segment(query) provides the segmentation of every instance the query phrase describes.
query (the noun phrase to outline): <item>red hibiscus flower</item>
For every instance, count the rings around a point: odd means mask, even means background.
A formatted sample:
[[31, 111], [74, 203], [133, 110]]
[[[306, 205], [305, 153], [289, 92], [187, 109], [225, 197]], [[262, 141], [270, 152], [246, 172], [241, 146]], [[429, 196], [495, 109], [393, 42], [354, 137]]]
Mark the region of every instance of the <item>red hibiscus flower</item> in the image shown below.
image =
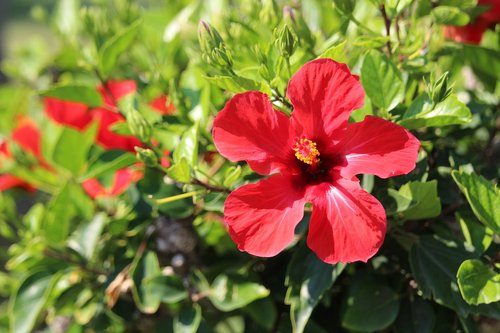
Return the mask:
[[176, 110], [174, 105], [170, 102], [167, 96], [163, 94], [151, 101], [149, 104], [153, 109], [163, 115], [170, 115], [174, 114]]
[[475, 18], [473, 22], [467, 25], [459, 27], [460, 26], [449, 26], [445, 27], [444, 32], [446, 38], [459, 42], [474, 44], [479, 44], [485, 31], [489, 28], [500, 22], [500, 0], [479, 0], [477, 5], [489, 7], [487, 10]]
[[[41, 149], [41, 133], [33, 121], [27, 117], [19, 117], [17, 126], [13, 131], [9, 139], [0, 144], [0, 159], [13, 159], [12, 153], [9, 147], [9, 142], [13, 142], [25, 151], [33, 155], [43, 167], [50, 169], [50, 167], [42, 156]], [[0, 192], [15, 187], [21, 187], [31, 191], [35, 190], [33, 186], [21, 179], [9, 174], [2, 174], [0, 177]]]
[[235, 95], [214, 120], [213, 136], [216, 147], [222, 155], [232, 161], [246, 160], [250, 167], [257, 173], [270, 176], [254, 184], [245, 185], [232, 192], [225, 201], [224, 218], [230, 234], [240, 250], [264, 257], [276, 255], [292, 242], [296, 225], [303, 219], [303, 206], [308, 202], [312, 203], [312, 215], [310, 220], [307, 244], [326, 263], [366, 261], [377, 252], [383, 241], [386, 229], [386, 217], [384, 208], [378, 200], [361, 188], [356, 175], [363, 173], [373, 174], [383, 178], [404, 174], [414, 169], [420, 144], [416, 138], [401, 126], [377, 117], [368, 116], [360, 123], [347, 123], [351, 112], [363, 106], [364, 92], [357, 76], [351, 74], [347, 66], [328, 59], [318, 59], [303, 66], [291, 79], [288, 86], [288, 96], [294, 107], [291, 118], [274, 109], [267, 95], [257, 92], [249, 92]]
[[133, 171], [127, 168], [125, 169], [120, 169], [115, 173], [112, 185], [106, 189], [96, 178], [89, 179], [83, 182], [82, 186], [86, 193], [93, 199], [100, 197], [114, 197], [118, 196], [124, 192], [129, 187], [131, 183], [136, 182], [142, 177], [142, 173], [137, 171]]
[[97, 142], [106, 149], [121, 149], [130, 151], [134, 151], [134, 146], [141, 146], [140, 141], [132, 136], [127, 136], [116, 134], [110, 130], [111, 126], [117, 123], [125, 121], [125, 118], [117, 112], [112, 110], [116, 108], [118, 100], [136, 91], [136, 83], [130, 79], [124, 81], [107, 81], [106, 87], [100, 86], [96, 89], [101, 93], [103, 100], [103, 106], [98, 108], [90, 108], [84, 104], [70, 101], [66, 101], [48, 97], [45, 98], [45, 111], [47, 115], [57, 123], [69, 126], [79, 130], [85, 129], [93, 121], [97, 121], [99, 125], [97, 137]]

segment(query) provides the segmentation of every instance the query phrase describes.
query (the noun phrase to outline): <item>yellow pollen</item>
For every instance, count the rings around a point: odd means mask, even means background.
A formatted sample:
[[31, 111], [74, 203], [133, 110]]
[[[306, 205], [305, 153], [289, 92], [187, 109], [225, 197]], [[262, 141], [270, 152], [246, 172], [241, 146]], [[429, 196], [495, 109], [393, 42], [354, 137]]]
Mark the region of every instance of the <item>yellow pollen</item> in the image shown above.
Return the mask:
[[299, 160], [305, 163], [311, 165], [316, 164], [320, 161], [318, 157], [320, 154], [317, 148], [317, 144], [315, 142], [308, 139], [302, 136], [295, 139], [295, 143], [292, 149], [295, 151], [295, 157]]

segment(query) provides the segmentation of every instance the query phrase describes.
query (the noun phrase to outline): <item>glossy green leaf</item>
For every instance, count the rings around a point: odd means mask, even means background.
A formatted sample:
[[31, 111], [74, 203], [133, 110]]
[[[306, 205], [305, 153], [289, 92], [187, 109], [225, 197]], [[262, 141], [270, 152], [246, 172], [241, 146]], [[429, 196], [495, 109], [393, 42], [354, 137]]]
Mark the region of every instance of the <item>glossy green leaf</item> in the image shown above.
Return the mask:
[[335, 265], [327, 264], [317, 258], [318, 257], [303, 244], [295, 253], [287, 269], [287, 275], [285, 283], [288, 287], [285, 302], [286, 304], [290, 304], [290, 315], [293, 328], [295, 333], [300, 333], [304, 331], [310, 316], [326, 290], [330, 288], [346, 266], [340, 263]]
[[97, 246], [97, 243], [100, 237], [106, 222], [107, 222], [107, 215], [104, 213], [99, 213], [94, 216], [94, 218], [89, 222], [81, 224], [77, 230], [73, 234], [69, 241], [69, 246], [79, 253], [85, 258], [89, 261], [91, 259]]
[[414, 220], [430, 218], [438, 216], [441, 212], [441, 204], [437, 192], [437, 180], [433, 180], [428, 182], [410, 182], [402, 186], [398, 191], [389, 188], [389, 195], [395, 199], [397, 204], [397, 212], [403, 215], [405, 219]]
[[483, 253], [488, 249], [492, 242], [493, 238], [493, 231], [489, 228], [486, 227], [478, 221], [472, 213], [466, 212], [464, 213], [456, 213], [455, 215], [457, 220], [460, 224], [461, 229], [466, 242], [466, 246], [470, 247], [479, 254]]
[[142, 21], [138, 20], [130, 25], [130, 26], [121, 31], [112, 38], [106, 41], [99, 53], [99, 67], [103, 75], [107, 75], [112, 71], [118, 60], [119, 56], [127, 50], [137, 34], [141, 25]]
[[187, 298], [188, 294], [179, 277], [175, 275], [165, 276], [167, 275], [159, 275], [151, 278], [145, 279], [143, 282], [146, 288], [150, 289], [152, 293], [156, 294], [160, 298], [161, 302], [168, 303], [176, 303], [181, 301]]
[[98, 156], [98, 158], [91, 163], [88, 168], [85, 174], [81, 178], [81, 180], [85, 180], [91, 178], [95, 178], [100, 176], [106, 173], [115, 171], [132, 165], [137, 162], [137, 158], [133, 154], [119, 150], [110, 150], [104, 152]]
[[197, 164], [198, 154], [198, 144], [199, 128], [197, 123], [190, 128], [182, 134], [181, 140], [173, 153], [173, 157], [175, 162], [179, 162], [183, 158], [185, 158], [189, 165], [195, 166]]
[[260, 91], [269, 95], [271, 92], [268, 86], [263, 83], [258, 82], [253, 80], [238, 76], [214, 76], [212, 77], [206, 77], [207, 80], [223, 89], [233, 93], [239, 93], [249, 91]]
[[479, 72], [484, 75], [494, 78], [496, 80], [500, 80], [500, 51], [480, 46], [465, 44], [462, 45], [463, 49], [463, 53], [464, 57], [467, 62], [474, 70]]
[[216, 277], [211, 286], [209, 292], [209, 298], [215, 307], [220, 310], [226, 312], [241, 308], [250, 303], [258, 299], [265, 297], [269, 295], [269, 290], [257, 283], [245, 280], [243, 277], [233, 276], [222, 274]]
[[318, 58], [328, 58], [336, 61], [341, 63], [345, 63], [349, 60], [348, 59], [345, 52], [345, 48], [347, 41], [344, 41], [340, 43], [329, 48], [321, 54]]
[[467, 24], [470, 20], [468, 15], [457, 7], [445, 6], [439, 6], [434, 8], [431, 13], [433, 18], [436, 23], [441, 24], [448, 25], [463, 26]]
[[412, 0], [384, 0], [385, 8], [386, 11], [389, 18], [394, 18], [397, 16], [407, 7], [414, 1]]
[[133, 281], [132, 294], [135, 303], [140, 310], [145, 313], [155, 313], [159, 308], [161, 300], [160, 295], [155, 292], [155, 290], [151, 284], [143, 283], [147, 280], [159, 275], [161, 272], [157, 256], [153, 251], [148, 251], [141, 256], [135, 258], [132, 264], [130, 272]]
[[61, 189], [50, 201], [47, 208], [42, 225], [42, 230], [46, 239], [53, 245], [61, 243], [66, 240], [70, 230], [72, 219], [75, 217], [76, 213], [75, 203], [73, 197], [73, 193], [75, 189], [73, 184], [66, 184]]
[[342, 326], [350, 330], [368, 332], [378, 331], [386, 328], [394, 322], [398, 314], [399, 306], [399, 298], [396, 292], [385, 284], [378, 281], [366, 278], [357, 278], [351, 284], [348, 293], [344, 312], [342, 316]]
[[276, 307], [271, 297], [267, 297], [255, 301], [247, 305], [242, 310], [249, 314], [251, 318], [264, 328], [269, 331], [274, 327], [278, 315]]
[[456, 95], [452, 94], [444, 100], [434, 106], [432, 102], [427, 94], [422, 94], [416, 99], [412, 103], [399, 122], [399, 124], [409, 129], [414, 129], [428, 127], [439, 127], [453, 125], [466, 124], [470, 122], [472, 118], [471, 112], [467, 106], [458, 99]]
[[417, 296], [413, 296], [412, 299], [405, 299], [400, 305], [399, 315], [394, 325], [394, 329], [396, 333], [433, 333], [436, 321], [436, 316], [433, 307], [430, 302], [423, 299]]
[[58, 165], [68, 170], [74, 175], [78, 175], [81, 171], [87, 160], [88, 152], [94, 140], [97, 128], [96, 126], [90, 126], [89, 129], [82, 133], [69, 127], [64, 127], [53, 151], [53, 161]]
[[498, 306], [493, 304], [475, 306], [467, 304], [461, 296], [457, 282], [456, 274], [459, 267], [463, 261], [474, 258], [474, 254], [466, 251], [461, 244], [451, 240], [442, 239], [436, 236], [421, 236], [418, 241], [414, 243], [411, 249], [409, 258], [412, 273], [424, 298], [432, 298], [437, 303], [455, 310], [459, 315], [465, 317], [471, 313], [480, 313], [489, 316], [500, 317], [500, 310]]
[[42, 311], [50, 296], [52, 290], [61, 275], [53, 275], [43, 271], [32, 274], [22, 281], [19, 287], [11, 299], [9, 311], [11, 333], [30, 333], [34, 331], [35, 326], [37, 319]]
[[224, 180], [223, 184], [225, 187], [229, 187], [235, 182], [239, 179], [242, 173], [242, 170], [240, 166], [234, 166], [227, 169], [224, 176]]
[[500, 275], [485, 265], [482, 261], [475, 259], [471, 259], [463, 262], [458, 269], [457, 274], [458, 285], [461, 293], [465, 301], [470, 304], [487, 304], [499, 301], [500, 299]]
[[174, 319], [174, 333], [196, 333], [201, 322], [201, 307], [197, 304], [193, 302], [192, 307], [187, 308], [183, 308], [180, 312]]
[[[75, 102], [85, 104], [90, 107], [98, 107], [103, 105], [103, 100], [101, 96], [95, 87], [78, 84], [70, 84], [64, 85], [53, 86], [47, 90], [40, 92], [40, 95], [43, 96], [55, 98], [62, 100]], [[71, 110], [67, 111], [71, 113]]]
[[464, 193], [476, 217], [485, 225], [490, 228], [496, 233], [500, 233], [500, 192], [497, 187], [483, 177], [474, 173], [469, 174], [464, 171], [453, 170], [452, 176], [462, 192]]
[[191, 178], [191, 172], [189, 163], [188, 163], [186, 158], [182, 157], [179, 161], [171, 166], [167, 171], [167, 175], [171, 178], [175, 180], [183, 183], [187, 183], [190, 182]]
[[371, 50], [365, 57], [361, 69], [361, 81], [366, 93], [372, 102], [377, 106], [385, 110], [389, 111], [396, 107], [403, 99], [404, 95], [404, 82], [401, 73], [387, 56], [375, 50]]

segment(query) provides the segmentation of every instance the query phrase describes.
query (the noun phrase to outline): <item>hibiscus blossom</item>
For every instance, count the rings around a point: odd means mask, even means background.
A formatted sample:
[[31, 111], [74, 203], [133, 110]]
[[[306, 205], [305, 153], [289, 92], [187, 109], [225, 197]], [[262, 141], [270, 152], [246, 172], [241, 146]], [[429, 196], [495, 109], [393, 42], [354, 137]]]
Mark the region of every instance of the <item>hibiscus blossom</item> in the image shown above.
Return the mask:
[[295, 227], [303, 219], [303, 208], [306, 203], [312, 203], [312, 215], [310, 220], [307, 244], [326, 263], [366, 261], [377, 252], [383, 241], [386, 229], [386, 217], [384, 208], [378, 200], [361, 188], [356, 175], [363, 173], [373, 174], [383, 178], [404, 174], [414, 169], [420, 145], [419, 141], [403, 127], [377, 117], [368, 116], [360, 123], [347, 123], [351, 112], [363, 106], [364, 92], [357, 76], [351, 74], [347, 66], [328, 59], [318, 59], [303, 66], [291, 79], [288, 86], [288, 96], [294, 107], [291, 118], [274, 109], [267, 95], [259, 92], [248, 92], [235, 95], [214, 120], [213, 136], [216, 147], [222, 155], [232, 161], [245, 160], [256, 173], [270, 176], [253, 184], [241, 186], [229, 195], [224, 205], [224, 219], [231, 236], [241, 250], [257, 256], [266, 257], [276, 255], [293, 241]]
[[129, 80], [123, 81], [108, 81], [106, 84], [106, 89], [102, 86], [97, 87], [97, 90], [101, 95], [103, 99], [103, 106], [96, 108], [90, 108], [85, 104], [48, 97], [45, 98], [45, 111], [47, 115], [57, 123], [69, 126], [79, 130], [84, 130], [93, 121], [98, 122], [99, 126], [97, 137], [97, 142], [106, 149], [121, 149], [134, 152], [134, 146], [141, 146], [140, 140], [132, 136], [126, 136], [117, 134], [111, 131], [111, 126], [121, 122], [125, 122], [125, 118], [119, 113], [111, 110], [116, 108], [118, 100], [137, 91], [135, 81]]
[[477, 5], [488, 7], [488, 9], [474, 19], [472, 23], [464, 26], [445, 26], [444, 33], [446, 37], [455, 41], [458, 42], [474, 44], [479, 44], [485, 31], [491, 27], [493, 28], [496, 24], [500, 22], [500, 0], [479, 0]]
[[149, 104], [155, 111], [163, 115], [173, 115], [176, 111], [175, 107], [169, 100], [167, 96], [168, 95], [163, 94], [152, 100]]

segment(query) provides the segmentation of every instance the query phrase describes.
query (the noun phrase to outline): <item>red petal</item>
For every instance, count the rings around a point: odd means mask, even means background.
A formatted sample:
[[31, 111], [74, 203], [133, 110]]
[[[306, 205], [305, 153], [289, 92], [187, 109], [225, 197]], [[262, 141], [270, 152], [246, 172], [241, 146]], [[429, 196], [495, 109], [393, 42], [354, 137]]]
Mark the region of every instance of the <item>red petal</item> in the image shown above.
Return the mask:
[[328, 263], [363, 261], [365, 262], [377, 252], [383, 242], [386, 229], [386, 217], [384, 208], [379, 201], [368, 193], [361, 189], [358, 182], [344, 179], [340, 179], [334, 184], [324, 183], [313, 189], [311, 199], [313, 203], [313, 210], [310, 222], [307, 244], [315, 252], [320, 259]]
[[139, 172], [135, 172], [128, 169], [121, 169], [116, 172], [114, 182], [110, 192], [110, 196], [117, 196], [121, 194], [126, 191], [130, 184], [139, 180], [143, 175]]
[[91, 110], [91, 117], [99, 122], [99, 130], [97, 136], [97, 141], [104, 147], [108, 149], [120, 149], [135, 152], [134, 147], [137, 146], [142, 146], [141, 142], [133, 136], [125, 136], [114, 133], [110, 129], [111, 125], [116, 123], [125, 121], [123, 116], [115, 112], [100, 108]]
[[231, 193], [226, 200], [224, 208], [224, 220], [227, 225], [231, 236], [241, 250], [257, 256], [267, 257], [276, 255], [292, 242], [294, 235], [294, 229], [303, 217], [304, 195], [304, 190], [294, 184], [291, 177], [283, 175], [273, 175], [267, 179], [241, 187]]
[[444, 26], [444, 33], [445, 37], [451, 40], [461, 43], [465, 43], [477, 45], [480, 44], [483, 35], [487, 28], [485, 25], [479, 24], [471, 24], [473, 25], [462, 26], [464, 27], [452, 26]]
[[289, 121], [286, 115], [278, 111], [274, 110], [267, 95], [259, 92], [249, 92], [235, 95], [218, 114], [214, 121], [213, 136], [215, 145], [222, 155], [232, 161], [246, 160], [255, 172], [265, 175], [279, 171], [287, 168], [287, 160], [292, 156], [291, 143], [289, 143]]
[[106, 82], [106, 87], [100, 86], [96, 89], [101, 93], [105, 104], [112, 107], [116, 106], [116, 102], [127, 95], [134, 93], [138, 89], [135, 81], [131, 80], [115, 81], [111, 80]]
[[39, 130], [33, 122], [28, 118], [23, 118], [20, 122], [18, 126], [13, 132], [11, 136], [13, 141], [14, 141], [21, 147], [35, 156], [40, 161], [44, 161], [41, 152], [41, 134]]
[[102, 196], [106, 194], [106, 191], [97, 179], [93, 178], [91, 179], [85, 180], [82, 184], [82, 186], [86, 193], [93, 199], [94, 199], [99, 196]]
[[6, 174], [2, 175], [0, 175], [0, 191], [4, 191], [11, 188], [16, 187], [20, 187], [24, 188], [29, 191], [34, 191], [35, 189], [28, 183], [14, 176]]
[[364, 92], [357, 76], [351, 74], [347, 65], [338, 63], [329, 59], [317, 59], [306, 64], [294, 74], [289, 83], [287, 93], [294, 107], [291, 120], [297, 136], [303, 135], [316, 142], [323, 140], [330, 141], [335, 130], [345, 126], [352, 111], [363, 106]]
[[85, 104], [68, 101], [66, 101], [48, 97], [44, 98], [45, 106], [45, 112], [48, 116], [50, 118], [59, 124], [72, 126], [78, 129], [83, 129], [91, 122], [91, 118], [88, 112], [88, 108]]
[[171, 103], [169, 101], [167, 96], [165, 95], [160, 95], [160, 96], [151, 101], [149, 104], [152, 108], [160, 113], [160, 114], [165, 115], [170, 115], [175, 113], [175, 106]]
[[350, 178], [354, 175], [364, 173], [377, 175], [382, 178], [386, 178], [408, 173], [415, 168], [420, 142], [408, 131], [401, 126], [380, 118], [372, 116], [367, 116], [363, 121], [349, 124], [344, 137], [340, 142], [338, 148], [347, 161], [347, 166], [341, 169], [342, 176], [346, 178]]

